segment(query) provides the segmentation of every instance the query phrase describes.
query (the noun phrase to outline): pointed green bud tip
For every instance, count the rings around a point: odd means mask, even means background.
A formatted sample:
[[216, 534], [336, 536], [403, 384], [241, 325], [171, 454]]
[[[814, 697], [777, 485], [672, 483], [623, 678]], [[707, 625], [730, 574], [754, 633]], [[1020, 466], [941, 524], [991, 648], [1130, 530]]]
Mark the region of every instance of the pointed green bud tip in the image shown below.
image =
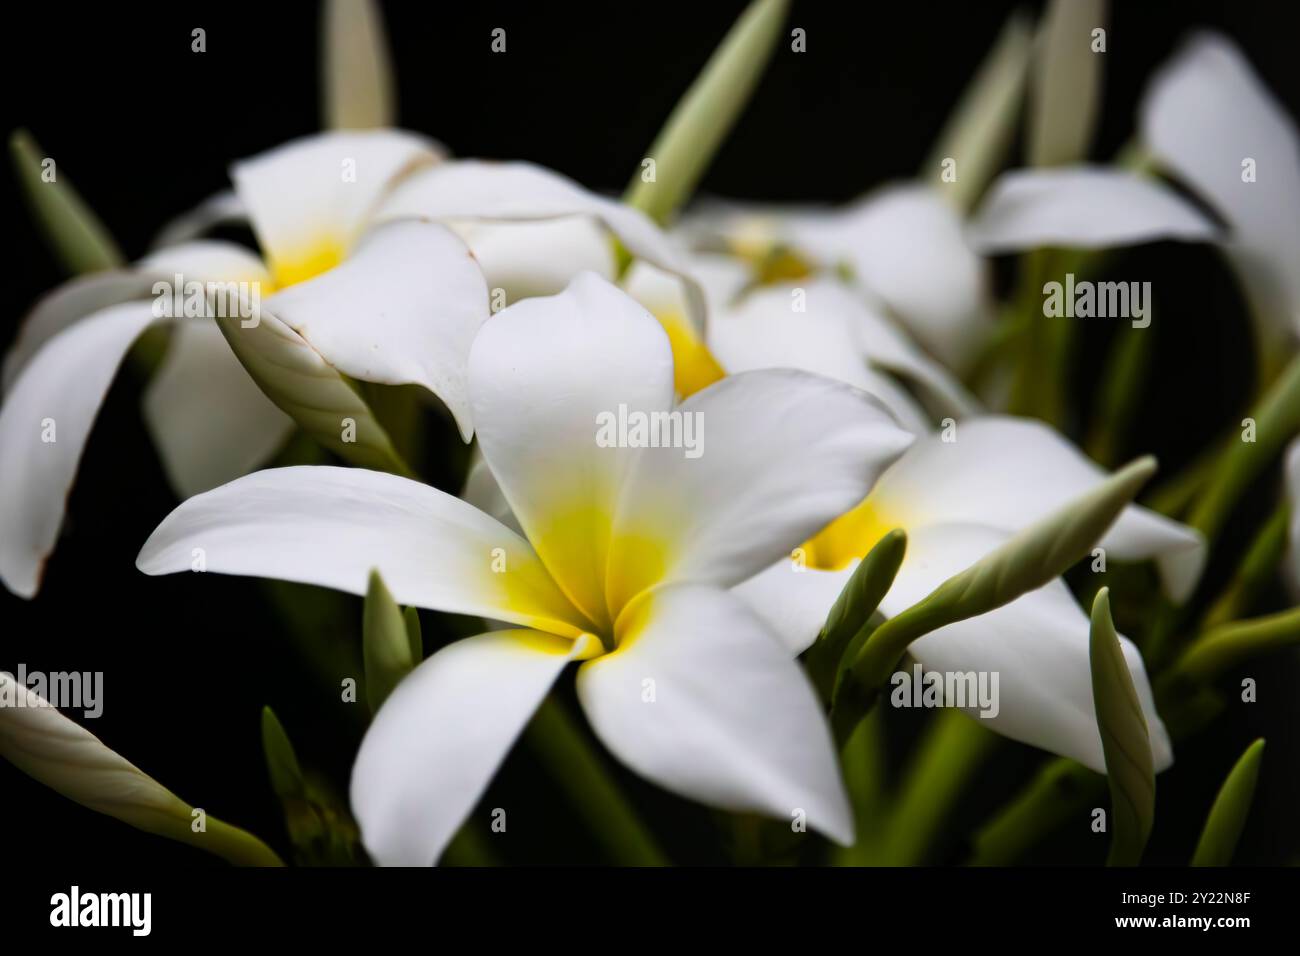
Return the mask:
[[413, 668], [416, 661], [413, 655], [414, 644], [403, 614], [377, 570], [372, 570], [364, 604], [363, 623], [363, 658], [365, 670], [367, 698], [372, 713], [377, 712], [382, 703], [396, 686]]
[[277, 716], [269, 706], [264, 706], [261, 716], [261, 731], [264, 754], [273, 790], [280, 800], [303, 797], [305, 790], [303, 775], [295, 753], [287, 734]]
[[1229, 773], [1214, 801], [1191, 862], [1191, 866], [1226, 866], [1230, 864], [1241, 834], [1246, 824], [1254, 797], [1262, 762], [1265, 739], [1261, 737], [1249, 746]]

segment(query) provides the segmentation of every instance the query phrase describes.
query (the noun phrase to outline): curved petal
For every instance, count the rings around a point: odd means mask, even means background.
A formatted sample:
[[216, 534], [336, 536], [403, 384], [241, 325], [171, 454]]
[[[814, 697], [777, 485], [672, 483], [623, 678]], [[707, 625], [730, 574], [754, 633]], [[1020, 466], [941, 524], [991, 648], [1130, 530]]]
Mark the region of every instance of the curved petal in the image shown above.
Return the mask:
[[[988, 688], [997, 674], [995, 706], [979, 719], [1000, 734], [1076, 760], [1104, 774], [1105, 762], [1095, 713], [1089, 661], [1089, 620], [1060, 579], [991, 612], [935, 630], [912, 643], [908, 652], [927, 669], [941, 672], [987, 674]], [[1004, 542], [1009, 535], [977, 524], [942, 524], [911, 530], [905, 560], [880, 609], [891, 617], [915, 603], [948, 578], [964, 569]], [[1160, 771], [1173, 763], [1170, 739], [1156, 711], [1153, 696], [1139, 652], [1128, 638], [1119, 638], [1147, 721], [1155, 766]], [[979, 716], [979, 706], [965, 708], [973, 716]]]
[[[1232, 227], [1226, 250], [1243, 278], [1259, 321], [1289, 330], [1292, 337], [1300, 335], [1300, 197], [1300, 136], [1293, 118], [1262, 83], [1238, 48], [1223, 35], [1199, 34], [1153, 78], [1141, 106], [1142, 138], [1163, 165], [1212, 203]], [[1244, 164], [1251, 159], [1254, 174], [1248, 182]]]
[[538, 220], [583, 216], [595, 218], [619, 239], [628, 252], [686, 280], [691, 314], [701, 328], [705, 311], [703, 294], [667, 237], [642, 213], [618, 202], [590, 193], [568, 178], [531, 163], [461, 160], [445, 163], [408, 178], [391, 195], [378, 215], [380, 219], [420, 216], [437, 219]]
[[526, 630], [504, 630], [459, 640], [425, 660], [393, 690], [375, 717], [363, 741], [352, 772], [350, 797], [368, 853], [380, 865], [428, 866], [434, 864], [479, 799], [548, 690], [583, 643]]
[[231, 190], [225, 190], [209, 197], [192, 209], [165, 224], [153, 240], [152, 248], [159, 249], [184, 243], [199, 238], [219, 225], [247, 222], [248, 214], [241, 199]]
[[690, 427], [698, 440], [694, 447], [642, 447], [619, 498], [606, 588], [612, 613], [645, 588], [664, 582], [702, 582], [728, 587], [756, 574], [863, 499], [877, 477], [914, 440], [869, 395], [838, 382], [794, 370], [768, 370], [733, 375], [688, 399], [679, 408], [684, 436]]
[[522, 536], [523, 532], [507, 501], [496, 479], [479, 449], [475, 447], [471, 452], [470, 463], [460, 497], [475, 507], [496, 519]]
[[0, 408], [0, 580], [13, 592], [28, 599], [36, 594], [47, 556], [53, 549], [66, 507], [66, 502], [90, 429], [123, 357], [137, 337], [155, 321], [150, 302], [131, 302], [106, 308], [68, 327], [50, 338], [22, 368]]
[[323, 586], [359, 595], [366, 594], [369, 572], [378, 568], [395, 599], [402, 604], [485, 617], [530, 626], [574, 638], [590, 628], [560, 594], [528, 543], [493, 519], [459, 499], [412, 480], [364, 469], [327, 466], [298, 466], [256, 472], [183, 502], [156, 528], [141, 550], [136, 566], [150, 576], [192, 570], [273, 578]]
[[345, 262], [323, 274], [274, 294], [263, 305], [304, 338], [328, 363], [350, 377], [381, 384], [419, 384], [439, 396], [451, 410], [467, 442], [473, 431], [466, 392], [466, 363], [471, 342], [488, 313], [488, 291], [483, 275], [463, 242], [447, 228], [428, 222], [408, 221], [384, 225], [367, 234]]
[[961, 219], [940, 194], [925, 186], [897, 185], [879, 191], [844, 211], [793, 222], [792, 227], [799, 243], [825, 261], [848, 263], [858, 281], [877, 296], [930, 352], [952, 367], [961, 367], [981, 341], [988, 325], [986, 266], [965, 241]]
[[490, 318], [473, 344], [469, 364], [470, 394], [480, 447], [516, 517], [561, 588], [578, 607], [606, 631], [611, 620], [606, 610], [604, 586], [609, 538], [617, 496], [634, 449], [598, 444], [602, 416], [618, 416], [620, 409], [646, 414], [672, 408], [674, 367], [667, 338], [658, 322], [633, 300], [594, 274], [583, 274], [560, 296], [524, 300]]
[[1285, 491], [1289, 502], [1290, 516], [1289, 537], [1290, 541], [1287, 565], [1293, 595], [1300, 601], [1300, 438], [1292, 442], [1286, 456]]
[[745, 602], [783, 642], [793, 655], [798, 655], [812, 645], [825, 622], [832, 606], [857, 567], [858, 559], [854, 559], [844, 568], [832, 571], [809, 567], [805, 563], [791, 559], [784, 559], [731, 588], [731, 593]]
[[146, 389], [143, 399], [144, 418], [172, 487], [183, 500], [245, 474], [265, 463], [287, 442], [295, 424], [261, 392], [234, 355], [216, 323], [206, 321], [177, 322], [165, 356]]
[[286, 286], [311, 277], [339, 263], [361, 235], [381, 199], [403, 175], [440, 159], [440, 148], [421, 136], [395, 130], [333, 131], [299, 139], [231, 166], [231, 177], [279, 286]]
[[1218, 238], [1218, 229], [1204, 214], [1157, 180], [1123, 171], [1099, 167], [1079, 166], [1057, 169], [1016, 170], [1003, 175], [993, 186], [966, 232], [972, 247], [986, 255], [1043, 247], [1060, 247], [1092, 249], [1162, 240], [1206, 241]]
[[963, 415], [975, 410], [975, 401], [947, 370], [915, 347], [882, 313], [837, 279], [824, 277], [761, 287], [740, 299], [732, 308], [712, 311], [708, 336], [715, 352], [730, 371], [769, 367], [792, 367], [832, 377], [876, 394], [905, 425], [921, 422], [920, 433], [932, 429], [929, 417], [900, 388], [879, 388], [880, 377], [865, 365], [889, 371], [915, 383], [945, 411]]
[[[679, 396], [688, 396], [722, 378], [725, 373], [706, 343], [704, 332], [692, 321], [684, 283], [676, 276], [637, 259], [633, 263], [620, 284], [625, 291], [649, 310], [659, 321], [668, 335], [673, 354], [675, 390]], [[705, 294], [711, 317], [717, 315], [748, 280], [746, 267], [742, 263], [719, 256], [697, 256], [691, 259], [692, 268]]]
[[[878, 482], [870, 500], [878, 514], [888, 517], [888, 524], [909, 528], [948, 522], [974, 522], [1006, 531], [1017, 531], [1045, 517], [1101, 482], [1106, 473], [1049, 427], [1033, 420], [991, 415], [958, 424], [955, 442], [943, 442], [938, 435], [919, 440]], [[1099, 544], [1119, 560], [1156, 560], [1166, 590], [1177, 601], [1185, 600], [1198, 580], [1205, 558], [1204, 538], [1196, 531], [1138, 505], [1127, 506]]]
[[590, 271], [612, 280], [616, 271], [612, 246], [601, 228], [587, 217], [569, 217], [560, 219], [518, 222], [497, 222], [476, 220], [448, 223], [470, 248], [491, 289], [503, 291], [506, 302], [493, 305], [497, 309], [525, 298], [558, 294], [581, 272]]
[[809, 681], [790, 654], [741, 601], [721, 590], [680, 585], [649, 593], [632, 605], [619, 622], [619, 648], [586, 664], [579, 671], [577, 693], [597, 735], [617, 757], [639, 774], [682, 796], [726, 809], [757, 812], [792, 822], [803, 812], [809, 825], [844, 845], [853, 843], [853, 822], [825, 717]]

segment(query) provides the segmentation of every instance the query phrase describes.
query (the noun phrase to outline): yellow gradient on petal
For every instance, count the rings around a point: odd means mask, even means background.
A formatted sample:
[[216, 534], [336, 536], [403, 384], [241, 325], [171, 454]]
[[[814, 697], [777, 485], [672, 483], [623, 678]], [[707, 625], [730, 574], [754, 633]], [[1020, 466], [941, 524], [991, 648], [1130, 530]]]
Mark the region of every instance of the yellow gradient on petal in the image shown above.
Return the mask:
[[691, 323], [682, 313], [674, 311], [663, 311], [655, 313], [668, 336], [674, 359], [674, 381], [676, 392], [684, 398], [723, 378], [725, 373]]
[[832, 522], [802, 546], [806, 566], [821, 570], [833, 571], [845, 569], [852, 561], [861, 558], [890, 531], [904, 524], [880, 513], [870, 497]]
[[336, 267], [344, 260], [346, 251], [344, 242], [327, 236], [286, 254], [276, 255], [271, 262], [271, 270], [277, 288], [283, 288], [315, 277]]

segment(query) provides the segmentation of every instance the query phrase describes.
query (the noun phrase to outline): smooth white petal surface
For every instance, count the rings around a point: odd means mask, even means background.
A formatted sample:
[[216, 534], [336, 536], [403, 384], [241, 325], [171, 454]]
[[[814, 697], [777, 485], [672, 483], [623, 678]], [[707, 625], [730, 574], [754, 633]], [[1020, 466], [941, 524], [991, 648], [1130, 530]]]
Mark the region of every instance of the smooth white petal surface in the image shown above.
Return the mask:
[[435, 863], [488, 785], [524, 727], [574, 653], [575, 642], [525, 629], [491, 632], [455, 642], [420, 664], [386, 699], [363, 740], [352, 772], [351, 804], [362, 830], [363, 841], [374, 862], [383, 865], [429, 866]]
[[[914, 642], [908, 650], [927, 670], [998, 673], [998, 715], [980, 718], [992, 731], [1076, 760], [1104, 774], [1105, 761], [1095, 715], [1089, 660], [1089, 619], [1059, 579], [992, 612], [933, 631]], [[942, 524], [910, 530], [906, 557], [880, 610], [891, 617], [915, 603], [948, 578], [961, 571], [1007, 540], [1008, 534], [975, 524]], [[1157, 713], [1140, 654], [1130, 640], [1119, 637], [1147, 722], [1157, 771], [1173, 763], [1170, 739]]]
[[[1141, 134], [1147, 146], [1170, 171], [1214, 205], [1232, 228], [1225, 248], [1241, 274], [1260, 322], [1300, 337], [1300, 205], [1300, 136], [1294, 119], [1259, 79], [1237, 46], [1220, 34], [1199, 34], [1153, 78], [1141, 106]], [[1253, 161], [1253, 181], [1246, 181], [1246, 160]]]
[[613, 753], [639, 774], [685, 797], [732, 810], [759, 812], [789, 822], [802, 810], [809, 826], [846, 845], [853, 841], [853, 823], [825, 716], [808, 680], [787, 649], [740, 600], [724, 591], [698, 586], [678, 586], [656, 591], [638, 600], [619, 621], [619, 649], [582, 666], [578, 680], [579, 696], [597, 735]]
[[791, 559], [783, 559], [752, 577], [731, 588], [731, 592], [749, 605], [796, 656], [813, 644], [833, 605], [859, 563], [855, 558], [843, 569], [831, 571], [817, 569]]
[[1043, 247], [1056, 247], [1093, 249], [1163, 240], [1205, 241], [1217, 238], [1219, 230], [1202, 212], [1159, 181], [1124, 171], [1100, 167], [1077, 166], [1057, 169], [1015, 170], [997, 179], [966, 232], [973, 247], [985, 255]]
[[[921, 439], [878, 480], [871, 503], [886, 524], [908, 529], [948, 522], [979, 523], [1007, 531], [1017, 531], [1043, 518], [1102, 482], [1106, 473], [1049, 427], [1035, 421], [1002, 416], [989, 416], [959, 423], [955, 442], [943, 442], [938, 435]], [[1204, 539], [1198, 532], [1138, 505], [1127, 506], [1100, 543], [1112, 559], [1131, 560], [1155, 559], [1168, 593], [1179, 602], [1187, 597], [1197, 582], [1205, 557]]]
[[500, 487], [477, 446], [471, 450], [470, 463], [460, 497], [481, 511], [495, 518], [503, 524], [522, 535], [523, 531], [513, 513]]
[[430, 141], [414, 134], [393, 130], [333, 131], [299, 139], [231, 166], [231, 179], [279, 285], [287, 285], [317, 273], [341, 261], [363, 231], [382, 198], [404, 174], [438, 161], [442, 151]]
[[846, 262], [857, 280], [877, 296], [930, 352], [950, 366], [959, 367], [967, 361], [988, 327], [986, 266], [965, 241], [962, 222], [956, 211], [932, 188], [913, 185], [896, 185], [879, 191], [843, 211], [791, 223], [797, 242], [826, 263]]
[[488, 314], [488, 290], [482, 274], [465, 244], [447, 228], [434, 223], [409, 221], [387, 224], [368, 234], [340, 266], [271, 296], [263, 305], [305, 339], [328, 363], [352, 378], [388, 385], [419, 384], [446, 402], [467, 442], [473, 431], [466, 392], [466, 364], [472, 340]]
[[471, 249], [485, 277], [489, 289], [503, 289], [506, 306], [527, 297], [554, 295], [560, 292], [581, 272], [590, 271], [612, 280], [616, 274], [612, 245], [602, 228], [588, 217], [570, 217], [565, 219], [512, 222], [499, 222], [476, 220], [449, 224]]
[[136, 559], [140, 571], [153, 575], [192, 570], [200, 560], [208, 572], [273, 578], [323, 586], [359, 595], [365, 594], [370, 570], [378, 568], [395, 599], [401, 604], [487, 617], [575, 637], [588, 628], [556, 588], [528, 543], [498, 522], [459, 499], [412, 480], [358, 468], [299, 466], [256, 472], [181, 503], [153, 532]]
[[570, 179], [531, 163], [462, 160], [444, 163], [408, 178], [397, 188], [379, 213], [380, 218], [420, 216], [436, 219], [539, 220], [584, 216], [598, 219], [635, 256], [687, 280], [687, 295], [693, 317], [701, 326], [705, 312], [704, 297], [673, 245], [651, 220], [637, 210], [589, 192]]
[[204, 320], [179, 321], [173, 330], [166, 355], [150, 381], [143, 398], [144, 418], [172, 487], [182, 500], [244, 475], [265, 463], [287, 442], [295, 423], [262, 393], [235, 356], [216, 323]]
[[659, 323], [631, 298], [595, 275], [583, 274], [558, 296], [528, 299], [494, 315], [483, 327], [470, 352], [470, 394], [480, 447], [522, 528], [564, 591], [597, 625], [609, 625], [604, 588], [609, 538], [618, 494], [634, 448], [598, 446], [601, 416], [617, 416], [621, 405], [636, 413], [667, 411], [673, 401], [673, 365], [668, 339]]
[[10, 591], [29, 599], [37, 593], [46, 558], [53, 549], [64, 515], [67, 500], [90, 429], [123, 357], [140, 334], [155, 321], [150, 302], [133, 302], [109, 307], [75, 323], [50, 338], [22, 368], [0, 406], [0, 579]]
[[614, 544], [609, 558], [607, 592], [612, 612], [645, 588], [664, 582], [701, 582], [728, 587], [749, 578], [796, 547], [865, 497], [877, 477], [913, 440], [871, 396], [837, 381], [794, 370], [767, 370], [732, 375], [689, 398], [679, 408], [684, 426], [695, 421], [697, 458], [687, 447], [642, 447], [622, 491], [614, 527]]

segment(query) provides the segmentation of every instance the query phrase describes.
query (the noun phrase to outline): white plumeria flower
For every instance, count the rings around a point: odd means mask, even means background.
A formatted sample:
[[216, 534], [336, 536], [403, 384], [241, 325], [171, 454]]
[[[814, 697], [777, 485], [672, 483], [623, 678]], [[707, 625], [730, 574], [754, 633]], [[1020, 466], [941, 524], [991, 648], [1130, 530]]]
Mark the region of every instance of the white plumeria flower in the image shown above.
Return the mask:
[[[801, 547], [798, 562], [782, 561], [735, 589], [787, 640], [793, 653], [810, 645], [861, 556], [893, 527], [909, 533], [905, 559], [880, 611], [890, 617], [913, 605], [948, 578], [980, 560], [1020, 530], [1045, 517], [1104, 480], [1104, 472], [1043, 423], [1010, 417], [989, 415], [956, 425], [956, 441], [945, 441], [942, 433], [920, 440], [884, 473], [864, 502]], [[1105, 764], [1094, 709], [1089, 666], [1089, 620], [1060, 579], [991, 612], [929, 633], [911, 645], [909, 652], [926, 667], [937, 671], [998, 672], [1002, 703], [998, 715], [983, 720], [998, 733], [1073, 758], [1104, 773]], [[1109, 560], [1155, 559], [1167, 590], [1178, 599], [1186, 596], [1200, 574], [1205, 544], [1199, 534], [1143, 507], [1127, 506], [1098, 546]], [[1157, 768], [1168, 767], [1172, 757], [1169, 739], [1156, 712], [1139, 652], [1127, 638], [1120, 639], [1146, 714]]]
[[853, 841], [851, 817], [825, 719], [812, 688], [784, 644], [728, 588], [752, 576], [867, 494], [875, 476], [912, 441], [869, 396], [838, 382], [795, 371], [754, 372], [728, 378], [692, 397], [675, 410], [704, 422], [702, 454], [689, 458], [682, 447], [599, 447], [601, 415], [662, 413], [674, 408], [674, 365], [667, 337], [652, 316], [613, 286], [588, 274], [559, 296], [526, 300], [486, 322], [468, 362], [471, 403], [483, 454], [523, 532], [523, 537], [466, 502], [410, 480], [360, 469], [301, 467], [258, 472], [183, 503], [150, 536], [137, 563], [149, 575], [189, 569], [192, 547], [205, 549], [208, 571], [284, 578], [363, 594], [373, 567], [402, 604], [476, 615], [522, 627], [461, 640], [425, 660], [385, 701], [363, 744], [353, 772], [352, 799], [370, 853], [381, 863], [428, 864], [435, 861], [484, 789], [529, 717], [569, 661], [580, 660], [578, 694], [597, 735], [626, 765], [678, 794], [723, 807], [788, 817], [802, 809], [811, 825], [841, 843]]
[[1142, 139], [1161, 164], [1212, 204], [1230, 226], [1222, 247], [1244, 283], [1259, 325], [1280, 334], [1293, 349], [1300, 338], [1300, 138], [1295, 121], [1264, 85], [1235, 44], [1223, 35], [1207, 33], [1195, 36], [1153, 79], [1140, 109]]
[[990, 282], [986, 264], [965, 241], [962, 217], [935, 187], [911, 182], [888, 185], [843, 208], [769, 207], [717, 202], [703, 204], [683, 220], [682, 231], [703, 249], [722, 249], [743, 258], [759, 261], [776, 250], [785, 250], [808, 267], [824, 270], [847, 269], [850, 284], [887, 310], [917, 341], [949, 367], [960, 370], [971, 362], [991, 323]]
[[[443, 162], [440, 148], [419, 136], [392, 130], [330, 132], [296, 141], [232, 167], [235, 193], [215, 198], [164, 232], [168, 243], [131, 268], [77, 279], [40, 303], [5, 361], [6, 398], [0, 420], [0, 578], [11, 591], [30, 598], [37, 591], [44, 562], [52, 550], [86, 436], [122, 357], [143, 330], [158, 321], [150, 295], [156, 281], [247, 282], [261, 289], [260, 321], [274, 333], [270, 375], [291, 372], [308, 385], [337, 373], [384, 385], [420, 384], [443, 400], [468, 442], [473, 430], [465, 388], [465, 364], [472, 339], [491, 308], [488, 283], [509, 282], [508, 296], [554, 293], [579, 271], [593, 265], [613, 274], [610, 232], [632, 253], [683, 278], [693, 324], [703, 326], [703, 297], [666, 238], [639, 212], [592, 194], [553, 172], [525, 163]], [[168, 476], [183, 498], [215, 486], [263, 464], [287, 439], [293, 425], [254, 384], [213, 322], [177, 321], [171, 348], [145, 394], [145, 416]], [[216, 224], [249, 222], [265, 255], [265, 262], [240, 246], [195, 238]], [[476, 242], [487, 262], [470, 255], [457, 231]], [[44, 434], [49, 421], [56, 427], [54, 443]]]
[[[714, 254], [698, 254], [690, 258], [691, 270], [706, 291], [709, 319], [704, 338], [692, 337], [690, 324], [683, 320], [682, 284], [676, 278], [643, 263], [636, 263], [625, 281], [625, 289], [663, 322], [674, 348], [679, 393], [689, 394], [727, 374], [766, 368], [795, 368], [838, 379], [874, 394], [905, 428], [919, 435], [929, 432], [944, 415], [965, 416], [977, 410], [977, 402], [944, 367], [913, 344], [888, 318], [886, 309], [860, 290], [853, 289], [832, 275], [824, 274], [750, 286], [747, 267], [735, 259]], [[902, 384], [915, 388], [927, 401], [921, 404]], [[940, 409], [942, 416], [930, 416], [925, 407]]]

